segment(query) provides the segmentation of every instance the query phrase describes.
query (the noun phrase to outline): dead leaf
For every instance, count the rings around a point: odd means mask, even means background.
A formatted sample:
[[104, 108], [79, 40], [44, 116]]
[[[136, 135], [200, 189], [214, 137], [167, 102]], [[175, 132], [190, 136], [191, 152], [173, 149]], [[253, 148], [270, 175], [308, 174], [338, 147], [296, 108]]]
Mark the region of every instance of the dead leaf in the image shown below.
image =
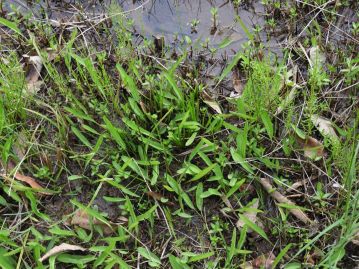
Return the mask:
[[[113, 227], [109, 227], [109, 226], [99, 220], [95, 218], [91, 218], [88, 214], [88, 213], [83, 210], [77, 210], [71, 220], [70, 225], [76, 225], [85, 229], [90, 230], [91, 230], [91, 224], [93, 225], [97, 225], [101, 227], [104, 233], [104, 234], [108, 235], [113, 233], [114, 232]], [[111, 226], [115, 226], [116, 225], [111, 223]]]
[[234, 70], [232, 73], [232, 81], [234, 90], [237, 92], [238, 96], [237, 98], [241, 97], [243, 93], [244, 87], [244, 85], [241, 80], [239, 76], [238, 71]]
[[[41, 57], [36, 55], [37, 56], [32, 56], [24, 55], [24, 57], [28, 58], [28, 68], [26, 76], [27, 90], [28, 93], [32, 94], [36, 94], [44, 83], [42, 80], [39, 80], [41, 71], [43, 67], [43, 62]], [[48, 61], [52, 61], [57, 57], [58, 53], [58, 52], [50, 48], [48, 48], [47, 50], [46, 48], [47, 55], [47, 57], [46, 55]]]
[[19, 160], [23, 160], [25, 157], [27, 149], [26, 147], [28, 139], [24, 131], [23, 130], [18, 134], [17, 139], [13, 146], [13, 150], [15, 154], [18, 158]]
[[156, 192], [150, 191], [149, 191], [145, 193], [147, 194], [147, 195], [155, 200], [162, 202], [165, 204], [172, 206], [174, 206], [174, 203], [167, 200], [169, 199], [165, 198], [162, 194]]
[[[260, 182], [264, 188], [269, 194], [275, 200], [280, 203], [286, 204], [291, 206], [296, 207], [296, 204], [280, 193], [273, 188], [273, 187], [267, 178], [262, 178], [261, 177]], [[314, 223], [301, 209], [297, 208], [288, 208], [289, 212], [306, 224], [312, 224]]]
[[290, 186], [287, 188], [286, 192], [290, 192], [294, 190], [294, 191], [301, 187], [305, 185], [309, 182], [309, 179], [304, 179], [299, 181], [298, 181], [294, 183]]
[[29, 68], [26, 75], [27, 88], [27, 92], [31, 94], [35, 94], [40, 88], [43, 83], [42, 81], [39, 81], [40, 74], [43, 66], [43, 64], [42, 60], [40, 56], [29, 56], [28, 63]]
[[316, 127], [323, 136], [327, 136], [328, 137], [334, 141], [339, 141], [339, 139], [333, 127], [333, 125], [331, 121], [322, 117], [318, 115], [312, 115], [311, 118], [311, 120]]
[[309, 158], [314, 160], [318, 160], [322, 158], [324, 154], [324, 148], [323, 144], [316, 139], [308, 136], [305, 141], [303, 147], [304, 151], [304, 155]]
[[[251, 211], [246, 211], [246, 212], [242, 214], [253, 223], [256, 223], [257, 221], [257, 210], [259, 205], [259, 201], [257, 198], [256, 200], [250, 207]], [[244, 227], [245, 223], [240, 219], [239, 219], [236, 224], [237, 228], [240, 229]]]
[[222, 111], [218, 103], [205, 91], [203, 91], [202, 94], [203, 99], [204, 103], [205, 103], [209, 106], [216, 112], [219, 114], [222, 114]]
[[[39, 184], [31, 177], [23, 175], [17, 172], [16, 174], [15, 172], [14, 178], [19, 181], [27, 183], [29, 186], [35, 190], [40, 190], [38, 193], [42, 194], [43, 195], [52, 195], [52, 193], [42, 191], [44, 188]], [[5, 175], [2, 176], [9, 181], [11, 181], [13, 180], [9, 177]]]
[[84, 248], [76, 245], [66, 244], [68, 243], [63, 243], [58, 246], [55, 246], [39, 259], [40, 262], [42, 262], [52, 256], [63, 252], [72, 251], [84, 251], [88, 250]]
[[16, 179], [20, 181], [25, 182], [29, 185], [34, 189], [43, 189], [43, 187], [39, 184], [31, 177], [22, 175], [23, 174], [17, 173], [16, 173], [14, 177]]
[[156, 192], [151, 191], [147, 191], [149, 192], [146, 192], [146, 194], [155, 200], [160, 201], [161, 201], [162, 197], [163, 198], [165, 197], [161, 194]]
[[271, 269], [275, 259], [276, 258], [274, 254], [273, 253], [269, 253], [267, 254], [263, 254], [251, 261], [246, 262], [240, 265], [240, 268], [243, 269], [258, 269], [262, 268], [267, 269]]
[[317, 160], [321, 159], [324, 155], [324, 148], [323, 144], [316, 139], [312, 137], [308, 136], [305, 137], [305, 139], [302, 138], [297, 135], [296, 138], [297, 141], [302, 148], [306, 157], [316, 161]]

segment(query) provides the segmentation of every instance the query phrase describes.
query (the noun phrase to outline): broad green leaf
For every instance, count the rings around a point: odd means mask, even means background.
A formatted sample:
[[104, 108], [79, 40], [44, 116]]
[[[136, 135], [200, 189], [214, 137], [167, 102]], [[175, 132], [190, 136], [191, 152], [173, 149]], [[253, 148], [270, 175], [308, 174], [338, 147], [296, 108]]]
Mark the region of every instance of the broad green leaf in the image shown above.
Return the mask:
[[135, 122], [128, 119], [124, 117], [123, 116], [122, 120], [129, 128], [135, 131], [143, 134], [154, 139], [155, 138], [153, 134], [150, 132], [137, 125]]
[[143, 214], [142, 214], [137, 217], [137, 221], [140, 221], [138, 222], [148, 219], [153, 216], [153, 212], [157, 209], [157, 205], [152, 206], [148, 211], [147, 211]]
[[71, 129], [73, 132], [82, 143], [91, 149], [92, 149], [92, 145], [91, 144], [88, 140], [81, 132], [81, 131], [74, 126], [72, 126]]
[[112, 123], [105, 117], [103, 119], [105, 123], [106, 127], [107, 131], [108, 130], [112, 137], [116, 142], [122, 149], [126, 150], [126, 145], [124, 141], [121, 136], [121, 135], [118, 131], [116, 127], [114, 127]]
[[171, 254], [169, 256], [169, 261], [171, 265], [172, 269], [189, 269], [191, 268], [187, 265], [183, 263], [182, 263], [180, 259], [176, 257]]
[[254, 40], [254, 36], [253, 35], [249, 30], [246, 25], [240, 17], [241, 16], [237, 16], [236, 19], [236, 20], [240, 25], [243, 30], [249, 39], [253, 41]]
[[71, 230], [66, 230], [62, 229], [57, 225], [54, 226], [48, 230], [50, 233], [54, 235], [67, 236], [75, 237], [76, 235], [76, 233]]
[[189, 182], [197, 181], [198, 180], [205, 176], [212, 171], [217, 164], [213, 164], [204, 169], [199, 173], [192, 178]]
[[203, 198], [201, 196], [203, 192], [203, 183], [201, 182], [197, 185], [196, 192], [196, 205], [198, 209], [198, 210], [202, 211], [203, 205]]
[[218, 46], [219, 49], [222, 49], [228, 46], [232, 43], [233, 43], [233, 40], [229, 37], [225, 37], [220, 43]]
[[103, 179], [105, 180], [101, 180], [99, 181], [103, 181], [115, 187], [124, 193], [130, 196], [135, 197], [139, 197], [138, 195], [130, 190], [124, 186], [118, 183], [113, 180]]
[[166, 177], [166, 179], [169, 185], [173, 190], [176, 194], [180, 194], [180, 191], [181, 189], [178, 183], [174, 178], [167, 174]]
[[149, 265], [152, 267], [159, 267], [161, 264], [161, 262], [159, 258], [154, 253], [147, 249], [142, 247], [139, 247], [137, 250], [140, 255], [145, 258], [149, 261]]
[[231, 243], [229, 249], [227, 249], [227, 253], [226, 266], [227, 267], [229, 266], [231, 262], [236, 251], [236, 236], [237, 238], [236, 228], [234, 228], [232, 234]]
[[195, 209], [193, 204], [190, 198], [186, 192], [183, 192], [179, 194], [185, 202], [191, 209]]
[[166, 150], [165, 146], [160, 143], [157, 142], [151, 139], [143, 137], [139, 137], [139, 141], [140, 140], [144, 143], [160, 151], [165, 152]]
[[183, 94], [181, 90], [177, 85], [176, 81], [174, 80], [172, 75], [170, 73], [166, 72], [164, 72], [164, 75], [165, 77], [172, 87], [173, 90], [175, 94], [179, 100], [179, 103], [183, 103], [184, 99]]
[[91, 117], [87, 114], [86, 114], [83, 112], [77, 109], [68, 107], [63, 108], [68, 112], [72, 114], [74, 116], [80, 119], [82, 119], [87, 120], [91, 122], [96, 123], [96, 121]]
[[32, 191], [25, 191], [25, 194], [26, 196], [30, 201], [31, 208], [35, 215], [47, 221], [51, 221], [50, 217], [47, 215], [43, 213], [42, 213], [38, 210], [37, 203], [37, 199], [34, 195]]
[[9, 28], [18, 34], [22, 36], [23, 36], [19, 28], [18, 28], [16, 23], [8, 20], [2, 17], [0, 17], [0, 24], [1, 24]]
[[282, 249], [275, 259], [272, 265], [272, 269], [273, 269], [277, 266], [284, 256], [292, 246], [292, 245], [290, 242], [287, 246]]
[[117, 64], [116, 67], [117, 68], [124, 83], [126, 88], [132, 96], [136, 102], [139, 102], [141, 98], [140, 97], [139, 91], [134, 81], [133, 80], [126, 72], [120, 64]]
[[190, 138], [186, 141], [185, 146], [190, 146], [194, 141], [197, 136], [197, 132], [195, 132], [189, 137]]
[[206, 198], [210, 196], [219, 196], [223, 195], [217, 190], [212, 188], [210, 188], [206, 191], [204, 192], [199, 196], [202, 198]]
[[232, 157], [234, 161], [242, 166], [245, 170], [251, 174], [255, 173], [254, 172], [252, 168], [248, 162], [237, 152], [235, 148], [232, 148], [230, 149]]
[[227, 200], [231, 195], [232, 195], [244, 184], [245, 180], [246, 179], [243, 179], [237, 182], [236, 183], [228, 192], [226, 195]]
[[306, 135], [304, 131], [303, 131], [297, 127], [295, 125], [291, 124], [292, 128], [301, 139], [306, 139]]
[[111, 224], [96, 210], [89, 207], [87, 207], [77, 201], [78, 200], [71, 199], [70, 202], [79, 208], [83, 210], [90, 216], [102, 222], [108, 226], [111, 227]]
[[5, 256], [7, 253], [6, 249], [2, 248], [0, 248], [0, 265], [1, 269], [9, 269], [14, 268], [16, 267], [16, 263], [12, 256]]
[[68, 264], [75, 264], [83, 267], [86, 264], [95, 260], [97, 258], [93, 255], [83, 255], [85, 256], [79, 255], [75, 255], [64, 253], [63, 254], [59, 254], [56, 259], [60, 262]]
[[274, 129], [273, 124], [269, 115], [266, 111], [262, 110], [260, 114], [261, 118], [267, 132], [269, 137], [272, 138], [274, 134]]
[[240, 219], [251, 229], [257, 233], [261, 236], [268, 241], [270, 241], [269, 240], [266, 234], [263, 230], [262, 228], [261, 228], [257, 225], [248, 219], [248, 218], [241, 214], [239, 214]]
[[247, 123], [238, 135], [237, 134], [236, 140], [238, 152], [240, 155], [241, 156], [244, 158], [246, 157], [246, 150], [248, 138], [247, 138], [249, 126]]
[[209, 252], [200, 254], [196, 254], [196, 256], [191, 257], [189, 260], [189, 262], [196, 262], [201, 260], [206, 259], [214, 255], [214, 254], [213, 250], [212, 252]]

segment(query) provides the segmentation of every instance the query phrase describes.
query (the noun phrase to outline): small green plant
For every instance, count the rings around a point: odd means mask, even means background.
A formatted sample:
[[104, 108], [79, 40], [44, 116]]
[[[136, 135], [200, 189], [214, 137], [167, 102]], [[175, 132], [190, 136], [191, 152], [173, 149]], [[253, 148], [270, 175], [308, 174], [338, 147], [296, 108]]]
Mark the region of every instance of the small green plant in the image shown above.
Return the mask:
[[200, 22], [201, 21], [197, 19], [193, 19], [190, 24], [191, 28], [191, 33], [197, 33], [197, 28]]
[[216, 7], [212, 7], [210, 10], [212, 22], [212, 26], [210, 31], [212, 35], [217, 31], [218, 25], [218, 8]]

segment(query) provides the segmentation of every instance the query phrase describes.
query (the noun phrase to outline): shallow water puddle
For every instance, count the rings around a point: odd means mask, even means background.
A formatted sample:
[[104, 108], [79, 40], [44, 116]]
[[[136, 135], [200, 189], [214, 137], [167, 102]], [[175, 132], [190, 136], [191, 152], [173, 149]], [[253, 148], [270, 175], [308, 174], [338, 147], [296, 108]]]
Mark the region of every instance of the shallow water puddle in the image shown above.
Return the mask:
[[[240, 44], [248, 40], [244, 31], [236, 20], [238, 15], [249, 29], [256, 25], [260, 26], [264, 24], [264, 20], [257, 14], [263, 12], [263, 6], [258, 3], [253, 6], [235, 8], [232, 3], [223, 0], [212, 1], [200, 0], [196, 1], [186, 0], [154, 0], [143, 3], [134, 3], [131, 1], [124, 1], [122, 4], [124, 10], [135, 10], [128, 15], [133, 19], [138, 31], [145, 35], [164, 36], [167, 42], [172, 42], [177, 38], [189, 37], [195, 42], [202, 43], [208, 40], [210, 45], [218, 46], [225, 43], [231, 43], [230, 48], [238, 49]], [[217, 16], [213, 14], [217, 8]], [[214, 26], [214, 19], [217, 21]], [[142, 8], [138, 9], [141, 4]], [[227, 39], [227, 42], [222, 41]]]
[[[41, 8], [45, 9], [50, 19], [67, 21], [71, 21], [78, 14], [79, 10], [88, 13], [88, 17], [95, 16], [101, 14], [108, 13], [116, 5], [120, 6], [126, 13], [128, 17], [133, 19], [134, 25], [137, 32], [149, 38], [163, 36], [167, 45], [175, 41], [189, 37], [193, 43], [199, 46], [207, 44], [211, 47], [217, 47], [220, 45], [226, 45], [227, 49], [233, 49], [238, 50], [243, 42], [249, 40], [240, 24], [235, 20], [238, 16], [249, 29], [256, 27], [263, 27], [264, 23], [264, 19], [262, 15], [264, 11], [262, 4], [258, 1], [248, 1], [252, 4], [241, 5], [237, 8], [234, 7], [231, 1], [221, 0], [147, 0], [141, 1], [129, 0], [82, 1], [40, 1], [10, 0], [5, 2], [5, 6], [8, 10], [11, 3], [14, 6], [21, 12], [32, 12], [38, 15]], [[260, 36], [263, 42], [266, 37], [262, 30]]]

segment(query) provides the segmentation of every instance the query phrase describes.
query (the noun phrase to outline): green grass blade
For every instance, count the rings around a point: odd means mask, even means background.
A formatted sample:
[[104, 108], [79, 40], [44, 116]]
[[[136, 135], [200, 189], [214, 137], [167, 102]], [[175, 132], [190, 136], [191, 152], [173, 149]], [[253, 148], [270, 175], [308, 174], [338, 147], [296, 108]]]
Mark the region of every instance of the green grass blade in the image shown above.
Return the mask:
[[242, 54], [241, 52], [237, 52], [237, 53], [232, 60], [223, 71], [217, 82], [215, 87], [217, 87], [222, 80], [228, 75], [237, 64], [240, 59], [242, 58]]
[[176, 82], [171, 74], [167, 72], [164, 72], [164, 75], [165, 77], [172, 87], [173, 90], [176, 96], [179, 100], [179, 102], [180, 104], [184, 102], [184, 99], [183, 94], [181, 90], [177, 85]]
[[211, 165], [204, 169], [199, 173], [192, 178], [189, 182], [197, 181], [198, 180], [202, 178], [212, 171], [217, 164], [215, 163]]
[[20, 29], [18, 28], [16, 23], [8, 20], [4, 18], [0, 17], [0, 24], [1, 24], [9, 28], [18, 34], [22, 36], [24, 35], [22, 34]]
[[251, 229], [257, 233], [261, 236], [268, 241], [270, 241], [269, 240], [266, 234], [263, 229], [250, 220], [245, 216], [241, 214], [239, 214], [240, 219]]
[[120, 64], [117, 64], [116, 67], [119, 72], [122, 79], [126, 88], [129, 92], [136, 102], [139, 102], [141, 98], [140, 95], [139, 91], [134, 81], [133, 80], [126, 72]]
[[121, 148], [124, 150], [126, 150], [126, 145], [124, 141], [121, 136], [121, 135], [118, 131], [109, 120], [105, 117], [103, 119], [105, 123], [106, 127], [107, 131], [108, 130], [112, 137], [120, 147]]
[[88, 140], [81, 132], [81, 131], [74, 126], [71, 126], [71, 129], [73, 132], [82, 143], [91, 149], [92, 149], [92, 145], [91, 144]]

